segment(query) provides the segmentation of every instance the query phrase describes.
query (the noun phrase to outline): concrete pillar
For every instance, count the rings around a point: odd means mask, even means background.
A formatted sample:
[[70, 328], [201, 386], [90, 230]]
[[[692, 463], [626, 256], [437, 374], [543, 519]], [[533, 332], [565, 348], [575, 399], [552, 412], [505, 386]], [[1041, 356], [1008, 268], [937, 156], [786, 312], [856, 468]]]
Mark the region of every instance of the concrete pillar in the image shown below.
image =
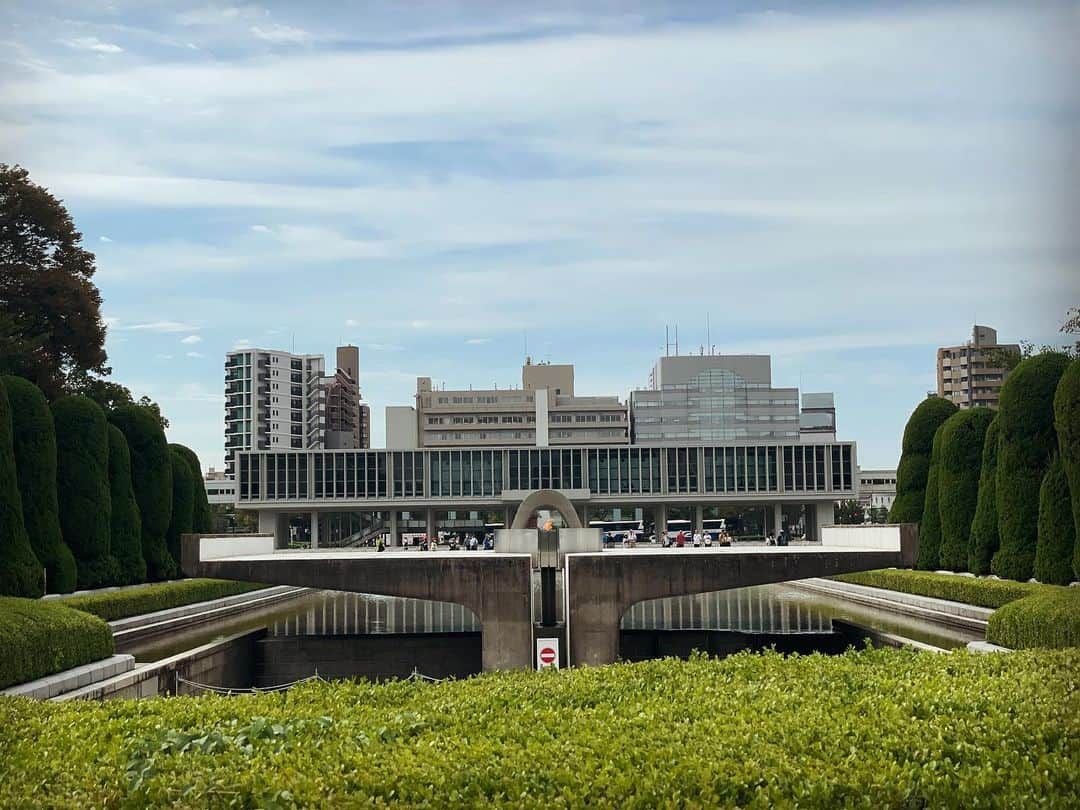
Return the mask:
[[432, 507], [426, 510], [425, 518], [426, 524], [426, 533], [429, 539], [437, 536], [437, 530], [436, 511]]
[[821, 532], [822, 527], [834, 523], [835, 518], [834, 513], [834, 503], [830, 501], [815, 503], [812, 512], [814, 516], [814, 535], [812, 539], [816, 542], [820, 542], [822, 537]]
[[287, 529], [288, 523], [286, 514], [268, 510], [258, 510], [258, 530], [260, 534], [270, 534], [274, 536], [274, 548], [287, 548], [289, 540]]
[[313, 511], [310, 516], [311, 536], [311, 549], [319, 549], [319, 517], [318, 513]]
[[780, 502], [773, 505], [773, 528], [772, 530], [775, 537], [783, 527], [783, 506]]
[[656, 505], [654, 514], [655, 518], [657, 540], [662, 543], [667, 531], [667, 507], [665, 503]]
[[389, 531], [390, 537], [388, 546], [393, 547], [398, 544], [398, 514], [397, 510], [391, 510], [389, 513]]
[[503, 513], [503, 528], [507, 530], [511, 528], [515, 510], [512, 506], [504, 506]]
[[694, 516], [693, 531], [699, 533], [703, 531], [704, 527], [704, 507], [698, 504], [694, 509]]
[[586, 502], [578, 506], [578, 511], [579, 517], [582, 527], [587, 528], [589, 527], [589, 521], [590, 517], [589, 512], [589, 506]]

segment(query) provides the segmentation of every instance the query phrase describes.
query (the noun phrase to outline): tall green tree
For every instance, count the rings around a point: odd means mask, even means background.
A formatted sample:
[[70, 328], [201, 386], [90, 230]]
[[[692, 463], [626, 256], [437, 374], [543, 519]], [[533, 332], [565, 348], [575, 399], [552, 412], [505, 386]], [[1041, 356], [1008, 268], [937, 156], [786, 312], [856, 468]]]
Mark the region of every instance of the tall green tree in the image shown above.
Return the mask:
[[57, 450], [53, 415], [41, 391], [30, 381], [15, 376], [3, 376], [3, 383], [7, 391], [12, 410], [13, 442], [24, 521], [30, 542], [38, 561], [45, 567], [47, 592], [66, 593], [75, 589], [77, 582], [76, 560], [62, 537], [56, 484], [57, 468]]
[[101, 296], [92, 279], [95, 272], [95, 256], [81, 246], [82, 238], [63, 204], [42, 187], [33, 183], [24, 168], [0, 163], [0, 307], [7, 319], [7, 328], [0, 329], [0, 370], [25, 377], [37, 384], [51, 401], [67, 389], [69, 375], [79, 371], [107, 375], [104, 323], [100, 314]]
[[184, 454], [174, 447], [170, 447], [169, 451], [172, 470], [172, 507], [170, 523], [166, 535], [166, 543], [172, 557], [178, 562], [181, 558], [181, 535], [192, 532], [195, 500], [193, 478], [189, 464]]
[[175, 577], [179, 570], [177, 562], [170, 553], [166, 544], [166, 534], [170, 525], [172, 510], [172, 464], [166, 439], [160, 422], [152, 411], [136, 405], [125, 405], [114, 410], [108, 417], [123, 433], [127, 441], [131, 457], [131, 475], [142, 524], [142, 548], [147, 567], [147, 578], [153, 580], [162, 580]]
[[56, 431], [57, 451], [57, 484], [60, 521], [64, 539], [74, 555], [77, 565], [77, 584], [80, 589], [92, 589], [114, 584], [118, 568], [110, 553], [111, 515], [111, 498], [109, 490], [108, 431], [104, 413], [96, 403], [84, 396], [67, 396], [55, 401], [52, 406]]
[[972, 408], [957, 412], [942, 425], [939, 478], [938, 482], [941, 531], [940, 567], [956, 571], [967, 570], [970, 553], [969, 542], [972, 524], [977, 505], [981, 462], [986, 432], [995, 415], [989, 408]]
[[[1054, 418], [1062, 464], [1068, 480], [1071, 506], [1076, 534], [1080, 537], [1080, 358], [1072, 360], [1060, 379], [1054, 398]], [[1074, 573], [1080, 581], [1080, 543], [1076, 543], [1074, 553]], [[1074, 318], [1080, 321], [1080, 310], [1075, 310]], [[1080, 324], [1074, 330], [1080, 332]]]
[[35, 556], [25, 527], [13, 447], [11, 407], [5, 385], [0, 380], [0, 595], [37, 598], [44, 593], [44, 568]]
[[212, 531], [212, 517], [205, 486], [201, 463], [194, 451], [183, 445], [174, 443], [169, 446], [183, 455], [189, 466], [193, 481], [194, 506], [191, 531], [198, 533], [208, 533]]
[[933, 441], [938, 427], [958, 409], [951, 401], [938, 397], [928, 397], [916, 407], [906, 425], [902, 445], [902, 453], [897, 475], [897, 495], [889, 514], [889, 523], [918, 522], [922, 521]]
[[940, 556], [942, 536], [940, 497], [941, 452], [943, 429], [947, 419], [936, 431], [933, 440], [925, 493], [925, 501], [922, 519], [919, 525], [919, 547], [916, 568], [923, 570], [934, 570], [940, 567]]
[[1037, 543], [1034, 564], [1035, 579], [1047, 584], [1065, 585], [1073, 580], [1073, 556], [1076, 534], [1070, 501], [1069, 485], [1060, 454], [1055, 454], [1041, 485]]
[[972, 573], [982, 576], [990, 573], [992, 558], [999, 546], [998, 523], [996, 507], [996, 476], [997, 454], [999, 443], [998, 418], [995, 414], [988, 427], [983, 442], [976, 508], [970, 532], [968, 570]]
[[1054, 423], [1054, 396], [1060, 380], [1069, 362], [1063, 354], [1045, 353], [1024, 360], [1009, 374], [1001, 390], [998, 419], [1000, 435], [996, 473], [996, 501], [1000, 544], [991, 564], [992, 572], [1004, 578], [1025, 581], [1032, 577], [1037, 540], [1040, 487], [1052, 454], [1058, 444]]
[[109, 474], [111, 501], [111, 552], [119, 567], [117, 583], [122, 585], [139, 583], [145, 581], [147, 568], [142, 549], [142, 523], [134, 493], [131, 472], [130, 452], [124, 435], [114, 424], [109, 424]]

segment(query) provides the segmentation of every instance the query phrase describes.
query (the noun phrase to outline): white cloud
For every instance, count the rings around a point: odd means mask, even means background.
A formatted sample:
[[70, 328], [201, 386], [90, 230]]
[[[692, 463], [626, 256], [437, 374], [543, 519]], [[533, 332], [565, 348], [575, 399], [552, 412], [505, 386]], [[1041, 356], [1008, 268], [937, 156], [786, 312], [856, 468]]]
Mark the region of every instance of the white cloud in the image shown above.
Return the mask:
[[246, 349], [252, 347], [251, 341], [248, 339], [239, 339], [234, 342], [233, 349]]
[[345, 324], [346, 327], [355, 327], [359, 325], [358, 321], [354, 319], [346, 319]]
[[250, 229], [255, 232], [262, 233], [269, 233], [270, 229], [266, 226], [261, 224], [252, 225]]
[[114, 241], [109, 237], [104, 235], [103, 235], [99, 237], [99, 241], [103, 242], [104, 243], [110, 243]]
[[160, 321], [138, 323], [126, 326], [116, 327], [121, 329], [135, 331], [146, 331], [162, 333], [191, 332], [200, 328], [191, 324], [181, 322], [164, 320]]
[[183, 344], [196, 344], [202, 342], [202, 338], [198, 335], [190, 335], [183, 338], [180, 342]]
[[205, 27], [215, 27], [234, 23], [240, 20], [264, 17], [268, 15], [267, 11], [255, 5], [246, 4], [227, 6], [208, 6], [192, 9], [176, 14], [174, 18], [178, 23], [184, 26]]
[[312, 37], [310, 33], [302, 29], [280, 24], [272, 23], [268, 25], [250, 27], [250, 32], [257, 38], [274, 44], [287, 43], [301, 43], [309, 41]]
[[154, 355], [154, 358], [158, 360], [169, 360], [173, 359], [173, 355], [165, 353], [159, 353]]
[[191, 351], [186, 353], [186, 357], [193, 358], [202, 358], [204, 355], [198, 352]]
[[121, 53], [125, 50], [116, 44], [102, 41], [94, 37], [77, 37], [60, 41], [69, 48], [81, 50], [86, 50], [98, 53], [107, 54], [114, 54]]
[[481, 345], [486, 344], [491, 342], [491, 338], [472, 338], [465, 340], [465, 345]]

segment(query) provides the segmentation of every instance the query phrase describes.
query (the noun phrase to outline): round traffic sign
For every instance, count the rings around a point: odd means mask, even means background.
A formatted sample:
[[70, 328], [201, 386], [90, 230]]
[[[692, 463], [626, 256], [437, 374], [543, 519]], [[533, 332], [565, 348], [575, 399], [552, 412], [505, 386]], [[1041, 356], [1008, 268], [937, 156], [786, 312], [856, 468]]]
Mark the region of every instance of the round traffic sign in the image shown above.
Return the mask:
[[539, 654], [540, 659], [544, 664], [549, 665], [555, 661], [556, 653], [552, 647], [544, 647]]

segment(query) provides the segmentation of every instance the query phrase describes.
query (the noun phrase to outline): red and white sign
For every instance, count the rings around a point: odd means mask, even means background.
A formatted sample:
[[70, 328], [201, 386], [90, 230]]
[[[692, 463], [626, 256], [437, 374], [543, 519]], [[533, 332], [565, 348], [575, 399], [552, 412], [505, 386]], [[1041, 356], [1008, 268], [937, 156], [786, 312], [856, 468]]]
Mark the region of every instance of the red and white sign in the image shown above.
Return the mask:
[[536, 643], [537, 668], [541, 669], [550, 667], [559, 668], [559, 638], [538, 638]]

